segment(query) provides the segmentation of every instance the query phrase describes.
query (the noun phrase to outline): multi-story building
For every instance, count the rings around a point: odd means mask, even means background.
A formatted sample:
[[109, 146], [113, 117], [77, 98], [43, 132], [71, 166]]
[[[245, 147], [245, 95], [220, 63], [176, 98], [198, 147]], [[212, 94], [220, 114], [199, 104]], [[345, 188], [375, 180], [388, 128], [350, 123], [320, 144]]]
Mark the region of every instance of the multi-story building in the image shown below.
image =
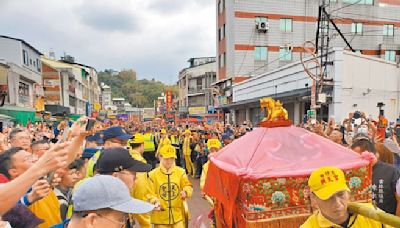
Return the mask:
[[189, 59], [190, 66], [182, 70], [179, 74], [179, 79], [178, 83], [179, 89], [179, 96], [178, 101], [180, 113], [183, 114], [187, 113], [190, 115], [203, 115], [207, 114], [210, 107], [214, 105], [214, 100], [212, 84], [216, 82], [216, 59], [213, 57], [207, 57], [203, 58], [193, 58]]
[[[343, 50], [343, 48], [334, 48], [329, 53], [329, 57], [332, 63], [327, 66], [331, 83], [324, 84], [322, 92], [323, 96], [319, 96], [317, 101], [320, 105], [317, 114], [317, 118], [327, 121], [330, 116], [334, 116], [337, 122], [341, 123], [351, 113], [358, 111], [363, 111], [369, 119], [377, 119], [379, 114], [378, 104], [384, 104], [385, 115], [391, 122], [396, 120], [400, 111], [400, 93], [398, 89], [400, 85], [400, 70], [395, 62]], [[290, 118], [296, 125], [307, 119], [307, 111], [312, 109], [310, 101], [312, 79], [304, 71], [303, 64], [299, 61], [292, 63], [249, 79], [233, 86], [233, 103], [228, 105], [233, 117], [230, 121], [238, 124], [249, 120], [255, 125], [265, 117], [265, 110], [260, 109], [260, 98], [267, 97], [272, 97], [281, 101], [288, 112]]]
[[46, 110], [50, 111], [54, 113], [64, 112], [66, 107], [68, 113], [80, 115], [90, 115], [92, 110], [92, 104], [99, 103], [100, 89], [97, 80], [97, 71], [92, 67], [74, 62], [73, 58], [69, 56], [65, 56], [59, 61], [43, 57], [42, 61], [46, 66], [43, 71], [44, 89], [46, 106]]
[[5, 98], [5, 105], [0, 108], [0, 113], [13, 117], [15, 121], [24, 125], [29, 121], [35, 121], [35, 115], [37, 104], [42, 98], [43, 94], [41, 72], [42, 64], [40, 58], [42, 53], [28, 43], [21, 39], [5, 36], [0, 36], [0, 60], [2, 63], [2, 70], [0, 72], [0, 80], [2, 83], [2, 89], [8, 94]]
[[[321, 0], [294, 0], [290, 1], [270, 0], [239, 0], [233, 1], [217, 0], [216, 8], [217, 14], [217, 62], [218, 68], [217, 72], [218, 84], [221, 88], [222, 95], [227, 97], [229, 102], [232, 95], [231, 86], [248, 78], [277, 68], [292, 62], [299, 60], [304, 41], [315, 41], [317, 26], [318, 10]], [[399, 58], [400, 38], [400, 1], [384, 0], [324, 0], [331, 3], [327, 9], [336, 24], [355, 50], [365, 55], [375, 56], [391, 61], [395, 61]], [[330, 24], [330, 47], [346, 47], [345, 43]]]
[[101, 104], [104, 110], [107, 110], [109, 106], [113, 105], [112, 104], [112, 94], [111, 87], [103, 83], [101, 85]]
[[125, 113], [125, 105], [126, 103], [125, 98], [119, 97], [121, 98], [113, 98], [112, 101], [113, 106], [117, 108], [117, 113], [120, 114]]

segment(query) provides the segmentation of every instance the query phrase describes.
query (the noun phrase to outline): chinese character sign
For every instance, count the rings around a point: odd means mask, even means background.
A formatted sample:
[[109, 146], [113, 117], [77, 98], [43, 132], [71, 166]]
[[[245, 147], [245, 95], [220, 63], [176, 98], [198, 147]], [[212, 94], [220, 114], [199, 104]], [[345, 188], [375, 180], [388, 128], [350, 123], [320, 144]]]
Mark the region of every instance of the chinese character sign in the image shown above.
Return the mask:
[[170, 111], [171, 111], [172, 106], [173, 102], [173, 96], [172, 91], [166, 91], [166, 105], [168, 113]]

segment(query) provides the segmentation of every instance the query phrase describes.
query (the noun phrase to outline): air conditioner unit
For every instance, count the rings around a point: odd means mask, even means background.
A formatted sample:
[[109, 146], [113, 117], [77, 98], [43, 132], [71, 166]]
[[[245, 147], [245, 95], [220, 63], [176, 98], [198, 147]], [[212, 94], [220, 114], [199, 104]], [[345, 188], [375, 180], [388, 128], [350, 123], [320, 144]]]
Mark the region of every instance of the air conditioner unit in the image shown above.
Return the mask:
[[256, 24], [256, 28], [259, 32], [263, 32], [266, 33], [269, 29], [269, 23], [267, 22], [257, 22]]

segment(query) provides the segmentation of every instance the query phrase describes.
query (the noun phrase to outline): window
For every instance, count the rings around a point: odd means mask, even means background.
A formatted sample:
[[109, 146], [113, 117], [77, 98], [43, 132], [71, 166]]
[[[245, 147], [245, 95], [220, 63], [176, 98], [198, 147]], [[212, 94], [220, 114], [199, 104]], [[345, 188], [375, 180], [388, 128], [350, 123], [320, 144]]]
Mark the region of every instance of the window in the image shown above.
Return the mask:
[[383, 35], [386, 36], [394, 36], [394, 25], [392, 24], [385, 24], [383, 27]]
[[202, 89], [203, 85], [203, 83], [202, 85], [203, 81], [202, 78], [197, 78], [196, 81], [197, 90], [202, 90], [203, 88]]
[[36, 63], [37, 71], [40, 72], [41, 72], [41, 65], [40, 67], [41, 63], [39, 59], [36, 59]]
[[292, 19], [280, 19], [280, 30], [286, 32], [292, 32]]
[[25, 96], [29, 96], [29, 85], [22, 82], [19, 82], [19, 95]]
[[363, 31], [363, 23], [352, 23], [351, 28], [351, 33], [354, 34], [362, 35]]
[[29, 65], [29, 61], [28, 54], [26, 50], [23, 50], [23, 63], [28, 66]]
[[279, 55], [279, 59], [282, 61], [291, 61], [292, 59], [292, 51], [290, 50], [286, 47], [280, 47]]
[[221, 68], [225, 66], [225, 60], [226, 56], [225, 58], [225, 53], [224, 53], [220, 55], [219, 58], [219, 67]]
[[385, 53], [385, 60], [390, 61], [394, 61], [395, 63], [396, 59], [396, 51], [392, 50], [386, 50]]
[[268, 19], [265, 17], [255, 17], [255, 21], [257, 25], [258, 24], [262, 22], [266, 22], [264, 23], [268, 22]]
[[343, 0], [343, 3], [352, 4], [361, 4], [368, 5], [372, 5], [374, 4], [374, 0]]
[[255, 47], [254, 52], [254, 59], [259, 61], [262, 60], [267, 60], [267, 47]]
[[220, 15], [224, 10], [225, 6], [225, 0], [219, 0], [218, 3], [218, 11]]
[[218, 35], [219, 41], [223, 40], [225, 37], [225, 24], [220, 28], [218, 30]]

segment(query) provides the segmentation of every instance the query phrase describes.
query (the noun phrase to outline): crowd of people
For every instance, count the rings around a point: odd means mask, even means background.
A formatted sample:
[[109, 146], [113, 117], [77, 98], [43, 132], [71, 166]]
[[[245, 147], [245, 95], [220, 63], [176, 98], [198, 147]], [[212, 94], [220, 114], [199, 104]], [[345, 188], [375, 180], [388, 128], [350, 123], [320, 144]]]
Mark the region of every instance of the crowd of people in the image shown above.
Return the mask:
[[106, 227], [133, 227], [136, 223], [137, 227], [184, 227], [186, 199], [192, 196], [193, 188], [188, 176], [199, 179], [203, 172], [203, 185], [205, 180], [203, 167], [208, 162], [208, 154], [214, 152], [252, 129], [249, 125], [233, 126], [217, 123], [210, 125], [185, 125], [165, 124], [157, 122], [135, 123], [116, 120], [106, 123], [85, 117], [82, 117], [76, 121], [62, 120], [56, 124], [41, 122], [23, 127], [19, 126], [5, 128], [0, 135], [0, 205], [1, 224], [5, 227]]
[[[234, 126], [217, 122], [210, 124], [179, 124], [160, 122], [134, 122], [114, 120], [107, 123], [81, 116], [77, 121], [62, 120], [55, 125], [43, 122], [4, 129], [0, 136], [0, 227], [73, 227], [172, 227], [176, 228], [185, 227], [187, 212], [185, 208], [186, 202], [194, 193], [190, 178], [200, 179], [201, 190], [206, 180], [210, 155], [214, 156], [220, 149], [254, 129], [250, 121]], [[400, 216], [400, 173], [398, 168], [399, 159], [400, 119], [393, 124], [388, 122], [382, 113], [376, 121], [361, 112], [350, 113], [348, 118], [338, 124], [333, 117], [326, 123], [309, 119], [299, 126], [329, 139], [358, 153], [371, 152], [376, 158], [373, 163], [372, 192], [374, 204], [387, 213]], [[308, 220], [302, 227], [324, 227], [320, 223], [345, 227], [357, 220], [357, 224], [377, 224], [348, 213], [347, 206], [349, 195], [342, 171], [332, 167], [323, 167], [312, 174], [309, 182], [312, 200], [316, 202], [321, 212]], [[312, 177], [327, 169], [341, 177], [336, 180], [335, 188], [330, 185], [319, 185]]]

